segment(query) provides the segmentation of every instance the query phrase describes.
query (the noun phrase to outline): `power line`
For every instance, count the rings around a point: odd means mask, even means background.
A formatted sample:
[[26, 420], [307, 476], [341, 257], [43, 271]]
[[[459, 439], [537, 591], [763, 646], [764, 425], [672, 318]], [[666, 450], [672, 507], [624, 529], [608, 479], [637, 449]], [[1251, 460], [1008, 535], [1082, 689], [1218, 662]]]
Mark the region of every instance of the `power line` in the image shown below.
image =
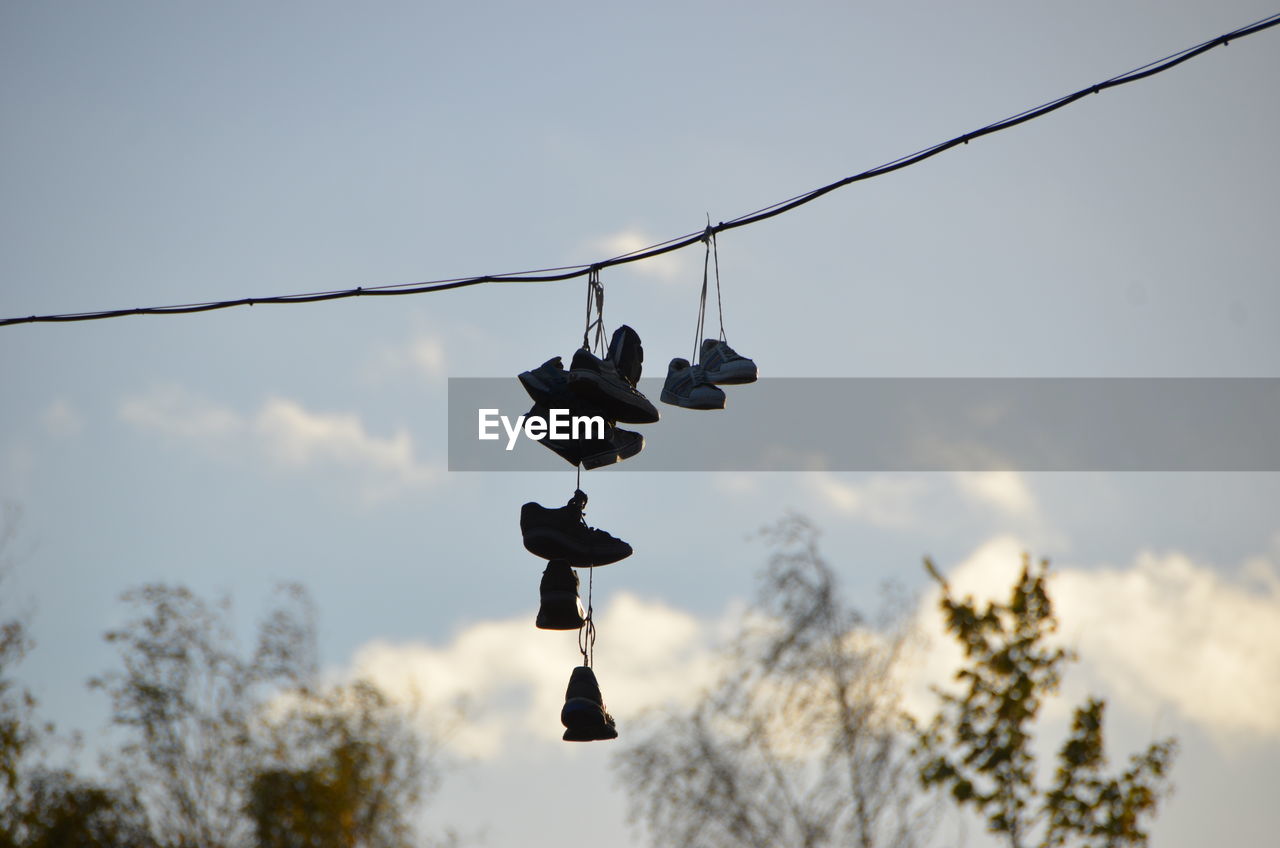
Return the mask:
[[715, 225], [595, 263], [499, 274], [288, 295], [261, 297], [175, 305], [10, 318], [0, 320], [0, 326], [33, 323], [84, 321], [138, 315], [195, 313], [248, 305], [307, 303], [356, 297], [387, 296], [422, 294], [491, 283], [537, 283], [569, 280], [609, 267], [645, 260], [699, 243], [710, 235], [745, 226], [783, 214], [850, 184], [886, 174], [916, 164], [952, 148], [1040, 117], [1091, 95], [1159, 74], [1212, 49], [1280, 24], [1280, 12], [1108, 79], [940, 143], [818, 188]]

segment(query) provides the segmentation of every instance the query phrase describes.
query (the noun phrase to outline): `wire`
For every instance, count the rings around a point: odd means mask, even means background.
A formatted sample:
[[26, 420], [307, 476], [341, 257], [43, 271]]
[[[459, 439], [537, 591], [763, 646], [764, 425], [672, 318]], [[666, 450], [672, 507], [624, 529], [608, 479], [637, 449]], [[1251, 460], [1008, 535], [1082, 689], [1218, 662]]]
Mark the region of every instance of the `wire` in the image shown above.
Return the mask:
[[1280, 24], [1280, 12], [1131, 70], [956, 137], [823, 186], [704, 229], [597, 262], [518, 272], [436, 280], [416, 283], [357, 287], [352, 289], [152, 307], [31, 316], [0, 319], [0, 326], [34, 323], [86, 321], [137, 315], [186, 314], [243, 306], [306, 303], [360, 297], [424, 294], [490, 283], [542, 283], [569, 280], [610, 267], [657, 257], [702, 242], [706, 237], [781, 215], [852, 183], [881, 176], [924, 161], [954, 147], [1046, 115], [1090, 95], [1162, 73], [1212, 49]]

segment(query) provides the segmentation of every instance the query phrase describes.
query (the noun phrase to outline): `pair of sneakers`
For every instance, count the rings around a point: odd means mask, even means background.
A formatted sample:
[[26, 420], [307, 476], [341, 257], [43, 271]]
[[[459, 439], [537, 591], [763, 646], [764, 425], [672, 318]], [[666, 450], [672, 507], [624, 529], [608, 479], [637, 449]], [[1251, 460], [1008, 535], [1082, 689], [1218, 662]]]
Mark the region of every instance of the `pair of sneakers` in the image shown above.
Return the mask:
[[752, 383], [757, 379], [758, 371], [754, 361], [735, 352], [725, 341], [718, 339], [706, 339], [702, 342], [697, 365], [682, 358], [676, 358], [671, 361], [661, 397], [662, 402], [691, 409], [704, 410], [724, 409], [726, 400], [725, 394], [719, 385]]
[[528, 415], [548, 418], [551, 409], [568, 409], [571, 416], [603, 419], [603, 431], [574, 438], [553, 438], [549, 435], [540, 441], [572, 465], [591, 469], [622, 461], [640, 452], [645, 441], [639, 433], [618, 428], [617, 422], [639, 424], [656, 422], [659, 418], [658, 409], [636, 388], [642, 368], [643, 351], [639, 336], [631, 327], [624, 325], [616, 330], [605, 358], [597, 357], [584, 347], [575, 352], [567, 372], [560, 357], [554, 357], [537, 368], [521, 373], [518, 378], [535, 403]]

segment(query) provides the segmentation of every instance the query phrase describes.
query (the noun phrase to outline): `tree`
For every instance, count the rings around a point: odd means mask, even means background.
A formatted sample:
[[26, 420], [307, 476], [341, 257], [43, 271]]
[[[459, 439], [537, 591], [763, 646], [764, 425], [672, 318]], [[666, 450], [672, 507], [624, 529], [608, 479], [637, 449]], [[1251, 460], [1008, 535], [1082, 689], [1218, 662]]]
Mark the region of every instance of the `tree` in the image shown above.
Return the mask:
[[405, 814], [431, 786], [423, 770], [422, 741], [384, 694], [365, 681], [294, 699], [294, 703], [268, 726], [271, 755], [252, 775], [246, 809], [253, 824], [256, 843], [261, 848], [350, 848], [354, 846], [411, 846], [414, 835]]
[[422, 737], [376, 687], [366, 682], [326, 687], [318, 686], [313, 615], [303, 590], [290, 586], [260, 626], [254, 651], [242, 657], [231, 634], [229, 603], [209, 605], [183, 587], [149, 585], [124, 596], [143, 614], [106, 638], [119, 647], [124, 668], [92, 681], [112, 699], [112, 723], [124, 732], [125, 741], [112, 759], [118, 780], [148, 813], [155, 842], [167, 848], [338, 848], [400, 848], [414, 843], [410, 815], [436, 775]]
[[986, 816], [988, 830], [1005, 838], [1011, 848], [1036, 845], [1048, 848], [1070, 844], [1114, 847], [1147, 845], [1146, 819], [1154, 815], [1177, 748], [1172, 738], [1157, 742], [1130, 758], [1129, 767], [1117, 775], [1106, 775], [1103, 731], [1104, 701], [1092, 698], [1075, 709], [1069, 734], [1058, 753], [1054, 781], [1047, 789], [1038, 786], [1032, 740], [1033, 726], [1045, 697], [1058, 689], [1063, 664], [1074, 657], [1067, 650], [1048, 644], [1057, 624], [1046, 585], [1047, 561], [1034, 568], [1024, 555], [1022, 570], [1007, 602], [980, 606], [970, 597], [958, 601], [931, 561], [925, 565], [942, 588], [941, 606], [947, 629], [964, 648], [966, 663], [956, 674], [961, 693], [939, 692], [943, 707], [932, 723], [918, 732], [918, 751], [927, 759], [920, 776], [924, 785], [947, 788], [956, 802]]
[[877, 637], [840, 598], [834, 572], [818, 551], [814, 527], [794, 516], [765, 532], [775, 551], [764, 574], [757, 606], [724, 656], [724, 675], [689, 711], [669, 714], [643, 740], [622, 752], [618, 766], [630, 800], [632, 819], [645, 823], [655, 845], [706, 846], [806, 846], [913, 846], [927, 836], [930, 805], [915, 783], [916, 770], [890, 672], [905, 643], [902, 631]]

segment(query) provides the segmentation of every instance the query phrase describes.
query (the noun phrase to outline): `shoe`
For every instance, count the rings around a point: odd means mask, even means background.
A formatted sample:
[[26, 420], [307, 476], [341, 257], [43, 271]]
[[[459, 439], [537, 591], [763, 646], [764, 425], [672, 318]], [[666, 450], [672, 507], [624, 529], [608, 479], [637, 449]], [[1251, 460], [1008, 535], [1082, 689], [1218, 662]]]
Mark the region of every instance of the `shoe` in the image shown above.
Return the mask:
[[706, 410], [724, 409], [725, 405], [725, 392], [707, 381], [701, 366], [693, 365], [683, 358], [674, 358], [670, 364], [668, 374], [661, 395], [661, 400], [666, 403], [691, 409]]
[[599, 417], [603, 420], [602, 437], [593, 437], [598, 431], [594, 425], [587, 427], [581, 435], [590, 435], [592, 438], [552, 438], [550, 433], [538, 441], [574, 466], [580, 465], [588, 470], [616, 463], [639, 453], [644, 448], [644, 439], [642, 435], [633, 431], [619, 429], [606, 419], [601, 411], [584, 403], [561, 387], [549, 404], [539, 401], [528, 411], [527, 416], [538, 416], [549, 420], [551, 409], [568, 409], [571, 416]]
[[606, 356], [614, 365], [618, 373], [633, 386], [637, 386], [641, 376], [643, 361], [643, 350], [638, 332], [626, 325], [622, 325], [615, 330]]
[[699, 363], [708, 382], [714, 384], [744, 384], [756, 381], [758, 376], [757, 367], [753, 360], [738, 354], [724, 341], [716, 339], [704, 339], [700, 350]]
[[579, 666], [573, 670], [566, 692], [566, 700], [561, 713], [561, 720], [566, 729], [562, 738], [566, 741], [595, 741], [616, 739], [618, 735], [614, 719], [606, 710], [594, 672], [589, 666]]
[[585, 612], [579, 596], [579, 578], [567, 561], [556, 560], [548, 563], [543, 573], [540, 585], [541, 603], [536, 621], [536, 628], [551, 630], [577, 630], [585, 624]]
[[548, 360], [536, 369], [521, 373], [518, 378], [526, 391], [535, 402], [548, 402], [557, 394], [563, 392], [568, 380], [568, 374], [563, 367], [562, 359], [557, 356]]
[[566, 506], [556, 509], [545, 508], [534, 502], [524, 504], [521, 510], [520, 525], [526, 550], [547, 560], [565, 560], [573, 567], [591, 567], [610, 564], [630, 556], [632, 552], [631, 546], [604, 531], [587, 526], [583, 515], [588, 496], [578, 489]]
[[623, 376], [611, 360], [598, 358], [585, 348], [580, 348], [574, 355], [568, 377], [569, 388], [583, 398], [600, 406], [611, 420], [624, 423], [644, 424], [657, 422], [660, 418], [657, 408]]

